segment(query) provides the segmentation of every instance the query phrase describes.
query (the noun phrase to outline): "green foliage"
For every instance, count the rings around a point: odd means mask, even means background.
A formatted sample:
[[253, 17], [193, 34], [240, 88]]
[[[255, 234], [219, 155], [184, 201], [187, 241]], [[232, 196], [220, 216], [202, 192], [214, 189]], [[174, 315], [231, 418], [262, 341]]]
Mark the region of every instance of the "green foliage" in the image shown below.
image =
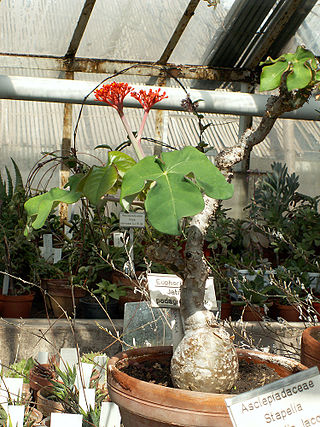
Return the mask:
[[[61, 202], [69, 204], [78, 201], [82, 194], [74, 190], [68, 191], [63, 189], [57, 188], [52, 188], [49, 192], [33, 197], [26, 201], [25, 206], [26, 211], [29, 219], [28, 222], [29, 226], [31, 224], [34, 229], [42, 228], [49, 215], [56, 206]], [[26, 228], [25, 234], [28, 235], [28, 228]]]
[[247, 230], [256, 230], [256, 241], [249, 240], [254, 237], [247, 232], [244, 236], [248, 243], [247, 247], [252, 250], [258, 250], [261, 254], [264, 248], [271, 248], [277, 259], [277, 265], [282, 264], [291, 269], [299, 267], [303, 271], [319, 271], [316, 265], [317, 259], [320, 254], [320, 214], [318, 210], [319, 197], [313, 198], [298, 192], [299, 184], [299, 178], [295, 173], [289, 174], [286, 166], [279, 163], [272, 163], [272, 171], [258, 181], [253, 199], [249, 207], [249, 217], [243, 222], [249, 224]]
[[15, 184], [13, 187], [13, 181], [9, 170], [6, 166], [6, 175], [7, 175], [6, 179], [2, 177], [0, 172], [0, 214], [5, 209], [14, 198], [23, 188], [23, 183], [20, 171], [15, 161], [11, 158], [15, 173]]
[[63, 406], [66, 413], [83, 414], [83, 426], [88, 427], [93, 425], [95, 426], [99, 425], [99, 422], [101, 410], [101, 403], [106, 397], [106, 392], [96, 389], [95, 400], [95, 408], [85, 412], [79, 405], [79, 392], [75, 386], [76, 374], [76, 365], [72, 369], [67, 365], [65, 373], [57, 367], [55, 367], [57, 379], [52, 381], [53, 385], [48, 387], [47, 386], [48, 393], [47, 398], [62, 403]]
[[[15, 162], [12, 160], [16, 174], [15, 181], [15, 185], [13, 185], [13, 180], [7, 168], [7, 181], [0, 177], [0, 243], [0, 270], [5, 271], [12, 275], [28, 281], [33, 281], [35, 274], [33, 265], [38, 260], [39, 252], [34, 240], [28, 240], [24, 237], [23, 232], [26, 220], [26, 215], [23, 207], [27, 198], [19, 169]], [[17, 281], [9, 277], [9, 292], [12, 294], [20, 294], [30, 292], [30, 285], [25, 284]], [[0, 277], [0, 282], [2, 282], [2, 277]]]
[[266, 61], [261, 63], [260, 65], [264, 65], [260, 78], [260, 91], [268, 91], [280, 87], [281, 81], [284, 75], [287, 74], [286, 79], [286, 84], [288, 91], [303, 89], [320, 81], [320, 73], [318, 70], [318, 61], [312, 52], [299, 45], [296, 51], [294, 54], [290, 53], [282, 55], [278, 58], [274, 60], [269, 56]]
[[233, 196], [233, 186], [227, 182], [222, 174], [210, 161], [205, 155], [193, 147], [186, 147], [179, 151], [167, 152], [163, 153], [160, 159], [153, 156], [146, 157], [130, 169], [124, 176], [121, 191], [121, 198], [122, 204], [127, 206], [135, 197], [145, 189], [146, 184], [152, 183], [146, 196], [145, 207], [151, 225], [159, 231], [168, 234], [177, 235], [181, 233], [180, 221], [183, 217], [192, 216], [200, 212], [204, 207], [202, 192], [213, 198], [227, 199]]
[[10, 365], [5, 373], [5, 377], [16, 378], [23, 378], [23, 382], [25, 383], [29, 383], [29, 374], [34, 365], [34, 361], [32, 357], [31, 357], [27, 359], [23, 359], [20, 361]]
[[74, 203], [82, 197], [86, 197], [93, 205], [102, 206], [104, 202], [102, 197], [108, 194], [114, 194], [119, 188], [122, 178], [125, 173], [135, 162], [131, 157], [124, 153], [115, 151], [108, 152], [108, 160], [106, 166], [94, 166], [85, 173], [78, 173], [70, 177], [69, 181], [66, 187], [70, 186], [70, 190], [54, 188], [47, 192], [31, 198], [25, 203], [25, 207], [28, 217], [28, 221], [25, 233], [27, 236], [30, 231], [30, 227], [37, 229], [43, 227], [49, 215], [58, 205], [61, 202], [68, 204]]
[[270, 297], [274, 292], [274, 284], [267, 284], [265, 278], [263, 271], [251, 272], [249, 271], [252, 275], [251, 281], [241, 274], [238, 274], [239, 292], [240, 297], [244, 300], [245, 303], [249, 303], [255, 305], [262, 306], [267, 303], [267, 302]]
[[104, 279], [101, 282], [96, 284], [97, 288], [93, 292], [93, 293], [101, 298], [106, 306], [110, 299], [111, 298], [118, 300], [121, 296], [125, 296], [126, 294], [126, 287], [124, 286], [119, 286]]

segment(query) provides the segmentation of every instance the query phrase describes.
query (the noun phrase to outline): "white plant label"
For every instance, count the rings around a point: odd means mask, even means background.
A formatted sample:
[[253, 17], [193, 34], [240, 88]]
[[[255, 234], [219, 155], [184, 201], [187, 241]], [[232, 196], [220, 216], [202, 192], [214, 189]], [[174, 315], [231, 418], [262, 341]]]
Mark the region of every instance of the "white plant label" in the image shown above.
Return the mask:
[[39, 364], [47, 364], [48, 362], [48, 358], [49, 356], [47, 351], [39, 351], [37, 355], [36, 359]]
[[308, 427], [320, 425], [320, 377], [318, 367], [313, 367], [254, 390], [236, 396], [225, 400], [234, 427], [254, 427], [258, 426], [283, 427]]
[[51, 413], [50, 420], [50, 427], [65, 427], [63, 426], [72, 427], [82, 427], [82, 415], [78, 414], [57, 413]]
[[13, 427], [23, 427], [24, 422], [24, 418], [25, 406], [23, 405], [8, 405], [7, 412], [8, 415], [7, 426], [10, 426], [10, 422]]
[[[180, 305], [180, 287], [182, 284], [182, 279], [175, 275], [165, 274], [148, 273], [147, 277], [151, 300], [151, 307], [159, 307], [178, 308]], [[218, 308], [217, 305], [213, 281], [213, 277], [209, 277], [206, 282], [205, 299], [205, 307], [209, 310], [213, 310]]]
[[97, 355], [99, 356], [95, 356], [94, 361], [95, 365], [95, 369], [100, 373], [99, 377], [98, 384], [105, 384], [107, 381], [107, 372], [106, 365], [108, 360], [108, 356], [104, 355]]
[[[23, 385], [23, 378], [9, 378], [3, 377], [0, 384], [0, 393], [1, 397], [6, 401], [8, 401], [10, 395], [10, 399], [14, 402], [20, 399], [21, 397]], [[9, 397], [8, 395], [9, 392]]]
[[99, 424], [99, 427], [120, 427], [121, 419], [121, 418], [118, 406], [115, 403], [111, 402], [102, 402], [101, 407], [101, 412]]
[[89, 412], [90, 408], [94, 409], [95, 407], [95, 389], [93, 388], [86, 388], [84, 389], [80, 389], [79, 392], [79, 405], [85, 412]]
[[92, 373], [94, 365], [89, 363], [80, 363], [82, 364], [76, 366], [76, 377], [75, 384], [78, 390], [80, 390], [84, 388], [89, 388], [90, 384], [90, 380]]
[[9, 277], [6, 273], [3, 278], [2, 294], [4, 295], [8, 295], [9, 285]]
[[54, 248], [53, 245], [52, 234], [44, 234], [43, 237], [43, 247], [39, 247], [41, 256], [47, 261], [49, 262], [56, 263], [61, 259], [62, 253], [62, 249], [60, 248]]
[[131, 227], [144, 228], [145, 226], [145, 213], [143, 212], [131, 212], [127, 213], [125, 212], [120, 212], [119, 222], [120, 226], [120, 227], [131, 228]]
[[114, 247], [123, 247], [124, 245], [124, 233], [120, 232], [113, 232], [113, 241]]
[[67, 365], [68, 366], [72, 369], [74, 365], [78, 363], [78, 356], [76, 348], [62, 348], [60, 351], [60, 361], [59, 368], [64, 372], [66, 372]]

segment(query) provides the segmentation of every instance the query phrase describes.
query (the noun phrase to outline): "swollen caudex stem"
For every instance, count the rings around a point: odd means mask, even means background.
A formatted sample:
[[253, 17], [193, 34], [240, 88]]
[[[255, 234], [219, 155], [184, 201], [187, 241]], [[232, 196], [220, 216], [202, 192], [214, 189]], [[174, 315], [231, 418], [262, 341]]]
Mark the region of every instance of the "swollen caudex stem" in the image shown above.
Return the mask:
[[194, 217], [190, 225], [185, 253], [186, 263], [184, 278], [181, 290], [181, 314], [184, 325], [185, 335], [174, 352], [171, 362], [171, 376], [174, 385], [179, 388], [203, 392], [220, 393], [225, 392], [233, 386], [238, 374], [238, 358], [232, 340], [227, 332], [216, 320], [213, 313], [205, 309], [204, 304], [205, 283], [208, 276], [208, 269], [202, 250], [205, 232], [209, 224], [209, 219], [216, 207], [216, 201], [205, 197], [205, 209], [199, 214]]

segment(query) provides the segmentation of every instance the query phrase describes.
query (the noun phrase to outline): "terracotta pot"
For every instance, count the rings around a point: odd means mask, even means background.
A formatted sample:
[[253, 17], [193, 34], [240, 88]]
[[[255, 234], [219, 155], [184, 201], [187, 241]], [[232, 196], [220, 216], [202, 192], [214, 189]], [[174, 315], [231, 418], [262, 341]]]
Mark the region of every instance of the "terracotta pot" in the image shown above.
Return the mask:
[[243, 309], [242, 315], [242, 319], [245, 321], [262, 321], [264, 316], [265, 316], [264, 308], [259, 306], [252, 306], [246, 305]]
[[318, 366], [320, 370], [320, 326], [312, 326], [305, 329], [302, 334], [301, 345], [301, 362], [308, 367]]
[[37, 392], [37, 409], [42, 413], [44, 417], [50, 416], [51, 412], [64, 412], [64, 409], [62, 403], [54, 401], [55, 400], [48, 399], [48, 397], [51, 393], [51, 386], [47, 386], [42, 388]]
[[280, 317], [290, 322], [301, 322], [303, 319], [298, 317], [301, 316], [299, 309], [294, 305], [286, 305], [276, 304], [276, 308], [278, 317]]
[[32, 305], [35, 295], [34, 293], [24, 295], [0, 295], [0, 315], [5, 318], [29, 318], [30, 316]]
[[[129, 376], [121, 371], [121, 368], [128, 366], [130, 360], [136, 362], [152, 361], [156, 362], [165, 361], [169, 362], [172, 356], [172, 347], [149, 347], [136, 349], [120, 353], [110, 359], [108, 363], [108, 389], [111, 400], [119, 406], [124, 427], [164, 427], [168, 426], [219, 427], [232, 427], [232, 423], [229, 417], [225, 402], [225, 398], [232, 395], [222, 394], [206, 393], [170, 388], [139, 380]], [[298, 362], [284, 357], [249, 350], [237, 349], [238, 356], [254, 363], [264, 364], [274, 369], [282, 378], [306, 368]]]
[[231, 317], [232, 311], [232, 307], [231, 302], [221, 302], [221, 312], [220, 316], [221, 320], [229, 319]]
[[40, 424], [43, 419], [43, 415], [40, 411], [33, 407], [32, 408], [28, 407], [26, 411], [26, 413], [28, 417], [28, 421], [34, 426], [40, 425]]
[[30, 390], [34, 392], [36, 394], [37, 391], [46, 386], [52, 385], [51, 380], [54, 376], [54, 373], [52, 369], [50, 364], [42, 364], [38, 366], [35, 366], [30, 370], [29, 375], [29, 382]]
[[60, 317], [64, 314], [63, 310], [65, 310], [68, 315], [73, 315], [74, 307], [74, 302], [76, 306], [80, 299], [86, 295], [86, 291], [84, 289], [75, 286], [72, 288], [68, 279], [48, 279], [45, 283], [45, 290], [47, 291], [46, 300], [51, 308], [55, 317]]
[[320, 303], [318, 302], [313, 302], [312, 305], [316, 313], [315, 313], [317, 317], [318, 321], [320, 321]]

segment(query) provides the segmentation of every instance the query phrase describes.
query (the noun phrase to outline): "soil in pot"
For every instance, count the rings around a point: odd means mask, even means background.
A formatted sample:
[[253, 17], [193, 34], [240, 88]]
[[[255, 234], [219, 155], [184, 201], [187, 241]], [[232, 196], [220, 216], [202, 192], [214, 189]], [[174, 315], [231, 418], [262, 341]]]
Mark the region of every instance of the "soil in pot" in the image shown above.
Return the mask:
[[30, 390], [33, 395], [34, 400], [36, 400], [37, 391], [46, 386], [52, 385], [51, 381], [55, 376], [52, 366], [48, 363], [49, 364], [36, 364], [30, 371], [29, 376], [30, 382], [29, 380]]
[[62, 403], [53, 400], [48, 398], [52, 395], [51, 386], [47, 386], [42, 388], [37, 392], [37, 408], [45, 417], [50, 416], [51, 412], [64, 412], [64, 408], [62, 404]]
[[[239, 394], [265, 385], [282, 378], [273, 369], [263, 364], [257, 365], [245, 360], [239, 360], [239, 377], [233, 388], [226, 392], [229, 394]], [[136, 362], [123, 369], [123, 372], [128, 375], [143, 381], [161, 385], [167, 387], [173, 387], [170, 374], [170, 365], [169, 361], [157, 362], [149, 362], [140, 363]]]

